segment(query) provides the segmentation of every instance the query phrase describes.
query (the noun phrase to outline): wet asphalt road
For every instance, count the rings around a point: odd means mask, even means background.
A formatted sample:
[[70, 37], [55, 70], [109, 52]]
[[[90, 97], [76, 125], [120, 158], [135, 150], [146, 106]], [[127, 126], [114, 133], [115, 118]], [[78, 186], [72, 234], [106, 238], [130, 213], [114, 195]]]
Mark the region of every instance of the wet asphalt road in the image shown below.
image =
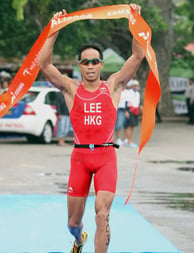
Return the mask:
[[[194, 148], [194, 126], [188, 125], [183, 121], [165, 121], [160, 124], [156, 124], [152, 137], [145, 147], [140, 155], [135, 183], [129, 203], [143, 216], [153, 225], [183, 253], [194, 253]], [[70, 165], [70, 156], [73, 146], [71, 144], [66, 147], [58, 147], [56, 141], [49, 145], [33, 144], [26, 143], [25, 137], [21, 139], [0, 139], [0, 194], [65, 194], [66, 190]], [[118, 157], [118, 178], [117, 195], [127, 197], [129, 192], [137, 158], [137, 149], [122, 147], [117, 151]], [[134, 141], [138, 143], [140, 138], [140, 125], [134, 130]], [[91, 194], [95, 194], [91, 186]]]

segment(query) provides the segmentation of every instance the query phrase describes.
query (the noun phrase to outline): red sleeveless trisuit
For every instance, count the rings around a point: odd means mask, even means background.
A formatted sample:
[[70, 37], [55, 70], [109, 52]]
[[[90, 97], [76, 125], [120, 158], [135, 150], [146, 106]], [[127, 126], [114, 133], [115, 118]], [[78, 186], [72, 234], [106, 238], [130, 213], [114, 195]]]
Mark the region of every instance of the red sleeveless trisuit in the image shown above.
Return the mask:
[[[81, 83], [75, 95], [74, 102], [70, 115], [71, 122], [74, 130], [75, 138], [75, 144], [100, 144], [113, 142], [113, 136], [117, 113], [116, 109], [113, 104], [109, 91], [104, 81], [101, 81], [100, 87], [94, 92], [87, 91]], [[114, 147], [110, 146], [111, 147], [100, 147], [92, 149], [88, 148], [74, 148], [71, 157], [71, 168], [68, 185], [67, 194], [74, 196], [86, 196], [88, 195], [93, 173], [94, 175], [94, 185], [96, 193], [100, 190], [103, 191], [109, 191], [115, 193], [116, 189], [117, 173], [117, 162], [116, 153]]]

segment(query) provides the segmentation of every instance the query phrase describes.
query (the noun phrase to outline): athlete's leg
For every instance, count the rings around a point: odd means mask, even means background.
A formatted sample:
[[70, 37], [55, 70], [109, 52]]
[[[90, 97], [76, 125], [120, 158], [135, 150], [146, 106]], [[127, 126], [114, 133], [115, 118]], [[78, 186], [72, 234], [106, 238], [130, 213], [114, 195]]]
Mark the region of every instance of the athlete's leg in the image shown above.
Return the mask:
[[107, 251], [110, 239], [110, 234], [109, 219], [109, 215], [112, 202], [114, 198], [114, 193], [105, 191], [98, 191], [96, 198], [95, 204], [96, 218], [96, 225], [97, 225], [95, 237], [95, 253], [106, 253]]
[[128, 144], [132, 143], [132, 139], [133, 129], [134, 127], [132, 126], [128, 126], [125, 130], [125, 139], [126, 139]]
[[86, 155], [79, 152], [74, 149], [71, 156], [71, 167], [68, 184], [67, 193], [68, 216], [68, 227], [71, 234], [75, 237], [77, 244], [80, 244], [82, 241], [81, 235], [83, 226], [82, 221], [83, 214], [85, 209], [85, 205], [89, 190], [92, 177], [91, 173], [85, 168], [85, 163]]
[[82, 241], [81, 235], [83, 226], [82, 219], [84, 213], [86, 200], [86, 197], [76, 197], [67, 195], [68, 215], [68, 226], [69, 230], [74, 237], [75, 237], [77, 244], [80, 244]]

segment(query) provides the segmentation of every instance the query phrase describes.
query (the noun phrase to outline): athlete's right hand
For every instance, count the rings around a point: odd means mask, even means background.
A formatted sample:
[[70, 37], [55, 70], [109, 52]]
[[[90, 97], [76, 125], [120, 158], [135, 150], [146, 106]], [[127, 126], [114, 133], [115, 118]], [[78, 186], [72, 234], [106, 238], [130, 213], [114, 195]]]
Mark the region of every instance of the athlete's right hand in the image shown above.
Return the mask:
[[65, 9], [61, 10], [63, 11], [56, 12], [53, 16], [54, 19], [60, 18], [62, 15], [66, 15], [67, 13]]
[[[67, 14], [66, 10], [64, 9], [61, 11], [57, 12], [53, 15], [52, 19], [55, 19], [56, 20], [62, 16]], [[58, 37], [59, 31], [55, 31], [57, 32], [53, 33], [52, 37], [53, 35], [56, 39], [57, 35]]]

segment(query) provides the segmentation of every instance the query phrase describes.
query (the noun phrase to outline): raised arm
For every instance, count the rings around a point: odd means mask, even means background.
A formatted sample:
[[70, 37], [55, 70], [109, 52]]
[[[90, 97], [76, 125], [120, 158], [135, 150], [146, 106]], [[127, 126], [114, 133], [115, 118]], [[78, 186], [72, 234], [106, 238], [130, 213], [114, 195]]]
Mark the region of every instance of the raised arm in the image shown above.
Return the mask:
[[[41, 51], [39, 60], [38, 64], [40, 68], [41, 71], [50, 82], [56, 87], [65, 93], [68, 93], [69, 95], [76, 90], [77, 86], [76, 82], [72, 79], [66, 76], [62, 75], [62, 74], [52, 63], [52, 57], [54, 45], [58, 35], [58, 32], [56, 32], [47, 39]], [[63, 13], [61, 12], [55, 14], [54, 18]]]
[[[116, 88], [118, 84], [124, 85], [133, 77], [140, 65], [145, 55], [144, 56], [144, 52], [142, 48], [136, 40], [137, 39], [133, 38], [132, 50], [132, 54], [124, 64], [120, 71], [115, 73], [109, 77], [108, 83], [109, 81], [113, 87], [114, 86], [113, 88]], [[135, 4], [131, 4], [132, 8], [138, 13], [140, 14], [141, 12], [141, 8], [140, 6]]]

